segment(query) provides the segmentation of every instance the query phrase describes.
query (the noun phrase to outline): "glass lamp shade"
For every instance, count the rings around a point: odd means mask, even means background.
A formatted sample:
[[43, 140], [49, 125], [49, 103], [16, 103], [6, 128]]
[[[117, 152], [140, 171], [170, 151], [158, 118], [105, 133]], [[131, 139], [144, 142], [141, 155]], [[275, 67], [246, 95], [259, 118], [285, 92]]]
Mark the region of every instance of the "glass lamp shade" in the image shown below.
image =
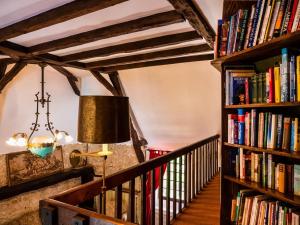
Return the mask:
[[28, 145], [28, 150], [32, 153], [38, 156], [43, 158], [50, 154], [55, 150], [56, 146], [55, 140], [51, 137], [37, 136], [32, 139]]
[[78, 131], [78, 141], [83, 143], [100, 144], [118, 143], [123, 142], [130, 140], [129, 112], [129, 102], [128, 97], [114, 96], [81, 96], [79, 104]]

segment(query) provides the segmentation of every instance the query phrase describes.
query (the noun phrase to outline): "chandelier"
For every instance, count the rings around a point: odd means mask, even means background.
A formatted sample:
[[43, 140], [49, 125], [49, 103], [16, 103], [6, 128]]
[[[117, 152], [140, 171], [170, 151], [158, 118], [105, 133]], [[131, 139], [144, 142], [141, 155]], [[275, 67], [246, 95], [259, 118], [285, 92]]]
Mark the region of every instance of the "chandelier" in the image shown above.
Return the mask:
[[[55, 149], [58, 141], [64, 139], [66, 143], [72, 142], [73, 138], [65, 131], [55, 130], [53, 124], [50, 120], [50, 104], [51, 100], [50, 99], [51, 95], [47, 91], [45, 97], [45, 81], [44, 70], [46, 66], [45, 64], [40, 64], [41, 70], [41, 93], [39, 92], [35, 93], [36, 110], [35, 117], [35, 121], [32, 125], [30, 129], [31, 130], [29, 135], [22, 132], [16, 133], [6, 141], [7, 144], [12, 146], [25, 147], [32, 153], [40, 157], [45, 157], [49, 154], [51, 154]], [[40, 110], [40, 106], [44, 109], [46, 106], [46, 118], [45, 129], [49, 132], [49, 136], [34, 136], [35, 132], [39, 131], [40, 126], [39, 121]]]

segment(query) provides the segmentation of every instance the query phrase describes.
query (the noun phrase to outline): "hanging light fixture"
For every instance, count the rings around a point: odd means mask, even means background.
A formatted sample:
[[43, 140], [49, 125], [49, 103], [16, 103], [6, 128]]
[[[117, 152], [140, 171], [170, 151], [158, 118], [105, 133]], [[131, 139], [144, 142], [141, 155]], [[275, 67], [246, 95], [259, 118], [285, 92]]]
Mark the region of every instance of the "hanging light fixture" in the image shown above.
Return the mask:
[[[50, 99], [51, 95], [46, 92], [46, 98], [45, 95], [45, 91], [44, 70], [47, 64], [40, 64], [41, 70], [41, 96], [39, 96], [40, 92], [35, 93], [36, 110], [35, 117], [35, 121], [30, 129], [31, 131], [29, 136], [25, 133], [16, 133], [6, 141], [7, 144], [12, 146], [25, 147], [34, 154], [40, 157], [44, 157], [50, 154], [54, 151], [58, 141], [64, 139], [67, 143], [72, 141], [74, 139], [65, 131], [54, 130], [53, 124], [50, 120], [50, 104], [51, 100]], [[33, 136], [35, 132], [37, 132], [40, 127], [39, 120], [40, 110], [39, 112], [40, 104], [43, 109], [46, 105], [46, 118], [45, 129], [50, 132], [48, 136]]]

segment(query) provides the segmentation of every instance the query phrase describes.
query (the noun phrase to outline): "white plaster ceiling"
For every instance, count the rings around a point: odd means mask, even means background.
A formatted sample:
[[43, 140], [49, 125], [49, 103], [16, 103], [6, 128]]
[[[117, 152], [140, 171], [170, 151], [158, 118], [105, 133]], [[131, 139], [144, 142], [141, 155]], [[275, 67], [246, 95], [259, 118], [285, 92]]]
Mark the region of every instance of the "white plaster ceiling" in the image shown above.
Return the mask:
[[[171, 4], [166, 0], [132, 0], [95, 12], [64, 22], [26, 34], [8, 40], [27, 47], [87, 31], [107, 26], [139, 18], [167, 11], [174, 10]], [[68, 0], [0, 0], [0, 28], [4, 27], [51, 9], [72, 1]], [[73, 47], [52, 52], [51, 53], [61, 56], [78, 52], [129, 42], [170, 34], [194, 30], [188, 22], [184, 22], [171, 25], [129, 34], [97, 41], [86, 44]], [[223, 0], [194, 0], [200, 7], [215, 30], [215, 25], [219, 15], [221, 15], [222, 5]], [[201, 40], [199, 41], [176, 45], [165, 48], [151, 49], [143, 52], [150, 52], [164, 49], [204, 43]], [[84, 60], [84, 62], [89, 62], [101, 59], [110, 58], [113, 56]], [[129, 54], [119, 54], [114, 56], [124, 56]]]

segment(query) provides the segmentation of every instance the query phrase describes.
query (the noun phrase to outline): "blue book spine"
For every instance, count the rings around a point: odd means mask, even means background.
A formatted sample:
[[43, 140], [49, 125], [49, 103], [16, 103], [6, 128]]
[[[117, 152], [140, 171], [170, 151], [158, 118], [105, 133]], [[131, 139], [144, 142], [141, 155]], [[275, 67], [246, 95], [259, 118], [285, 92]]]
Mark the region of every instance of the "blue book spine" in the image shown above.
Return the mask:
[[295, 120], [293, 120], [291, 124], [291, 128], [290, 141], [290, 150], [292, 151], [296, 150], [294, 148], [294, 142], [295, 128]]
[[268, 118], [268, 125], [267, 129], [268, 127], [267, 136], [267, 146], [269, 149], [271, 145], [272, 129], [272, 113], [269, 113]]
[[254, 16], [252, 26], [251, 32], [250, 34], [248, 47], [253, 47], [254, 40], [257, 27], [258, 23], [257, 25], [258, 21], [260, 12], [262, 3], [262, 0], [258, 0], [257, 3]]
[[245, 130], [245, 113], [243, 109], [238, 109], [238, 144], [242, 145], [244, 144]]
[[276, 148], [279, 149], [282, 147], [282, 142], [283, 126], [283, 115], [281, 114], [278, 115], [277, 126], [277, 139]]
[[230, 19], [230, 23], [228, 35], [227, 50], [227, 55], [230, 54], [231, 54], [230, 46], [232, 45], [232, 41], [233, 41], [232, 37], [233, 35], [234, 19], [235, 19], [234, 16], [231, 16]]
[[295, 82], [296, 80], [295, 75], [296, 77], [295, 70], [295, 56], [293, 56], [295, 55], [291, 56], [290, 61], [290, 100], [291, 102], [295, 102], [296, 100], [296, 82]]
[[288, 54], [288, 50], [287, 48], [283, 48], [281, 51], [282, 57], [282, 64], [280, 84], [281, 88], [281, 102], [288, 102], [289, 100], [289, 69]]
[[233, 83], [233, 77], [229, 75], [230, 89], [229, 98], [229, 102], [231, 106], [233, 103], [233, 88], [234, 90]]

